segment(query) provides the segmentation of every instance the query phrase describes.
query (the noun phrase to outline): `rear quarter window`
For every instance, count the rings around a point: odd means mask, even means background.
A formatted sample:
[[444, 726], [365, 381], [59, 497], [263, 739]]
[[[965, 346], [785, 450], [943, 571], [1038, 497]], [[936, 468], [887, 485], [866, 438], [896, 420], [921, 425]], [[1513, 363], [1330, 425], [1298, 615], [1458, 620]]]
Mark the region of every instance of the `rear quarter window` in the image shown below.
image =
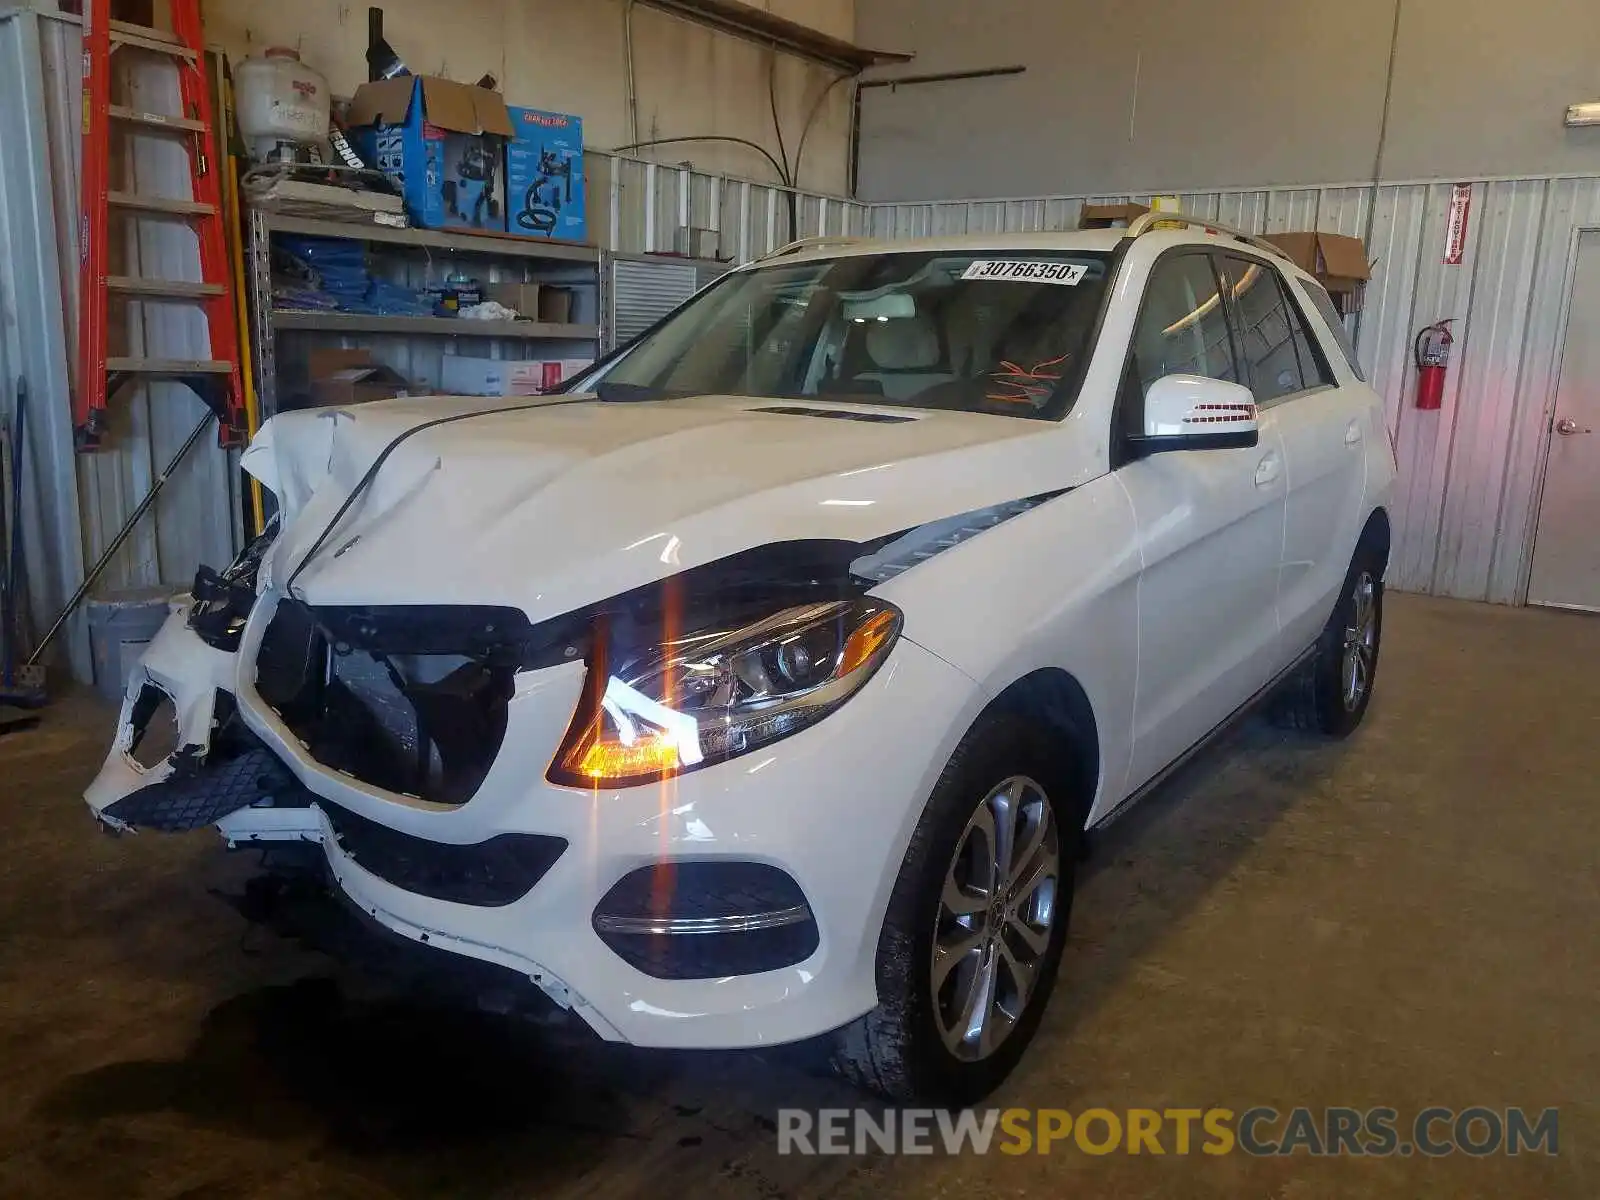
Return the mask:
[[1356, 378], [1364, 382], [1366, 378], [1357, 358], [1356, 351], [1343, 320], [1325, 289], [1316, 282], [1297, 277], [1293, 281], [1317, 311], [1329, 328], [1337, 346]]

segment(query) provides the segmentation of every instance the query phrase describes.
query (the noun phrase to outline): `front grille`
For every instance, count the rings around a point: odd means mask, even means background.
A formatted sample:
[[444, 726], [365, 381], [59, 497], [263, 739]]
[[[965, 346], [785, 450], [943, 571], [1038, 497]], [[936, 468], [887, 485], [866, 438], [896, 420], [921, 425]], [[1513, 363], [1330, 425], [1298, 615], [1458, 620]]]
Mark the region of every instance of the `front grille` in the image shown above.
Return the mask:
[[479, 843], [463, 845], [437, 842], [408, 835], [368, 819], [323, 799], [316, 802], [327, 818], [343, 853], [367, 872], [403, 890], [434, 899], [479, 907], [504, 907], [522, 898], [539, 882], [566, 849], [567, 840], [552, 835], [502, 834]]
[[280, 601], [263, 638], [256, 661], [256, 690], [320, 764], [386, 790], [451, 805], [463, 804], [476, 793], [499, 751], [505, 736], [508, 706], [527, 621], [518, 610], [473, 606], [317, 607], [287, 598]]

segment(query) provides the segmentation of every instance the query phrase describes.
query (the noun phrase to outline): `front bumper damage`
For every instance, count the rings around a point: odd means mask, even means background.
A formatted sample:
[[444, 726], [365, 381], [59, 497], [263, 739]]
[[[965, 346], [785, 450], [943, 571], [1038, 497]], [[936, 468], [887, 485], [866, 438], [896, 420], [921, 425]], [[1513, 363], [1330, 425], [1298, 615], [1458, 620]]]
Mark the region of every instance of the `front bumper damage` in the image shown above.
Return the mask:
[[[850, 701], [850, 719], [827, 719], [758, 753], [650, 786], [594, 791], [552, 785], [545, 774], [577, 703], [586, 670], [580, 661], [519, 672], [506, 705], [504, 741], [471, 797], [454, 805], [385, 789], [326, 763], [258, 691], [255, 666], [280, 597], [268, 591], [250, 616], [237, 653], [214, 650], [188, 628], [182, 610], [168, 620], [131, 681], [115, 745], [86, 799], [109, 828], [183, 829], [215, 823], [231, 845], [313, 854], [334, 896], [395, 936], [465, 960], [466, 975], [491, 964], [499, 978], [527, 982], [605, 1039], [658, 1047], [733, 1048], [794, 1042], [842, 1026], [875, 1005], [877, 932], [904, 850], [938, 768], [984, 703], [979, 688], [953, 667], [904, 638], [879, 673]], [[147, 687], [171, 697], [177, 716], [179, 749], [163, 763], [142, 768], [133, 753]], [[663, 878], [675, 889], [674, 925], [658, 926], [643, 906]], [[792, 923], [762, 929], [765, 918]]]
[[[185, 602], [171, 613], [130, 677], [113, 746], [84, 798], [97, 819], [109, 829], [120, 833], [142, 828], [177, 833], [218, 824], [232, 841], [229, 829], [245, 840], [297, 838], [317, 833], [309, 806], [313, 797], [243, 723], [233, 695], [236, 656], [208, 645], [188, 627], [189, 608]], [[169, 737], [177, 749], [158, 762], [142, 764], [137, 752], [146, 738]], [[153, 728], [160, 721], [172, 721], [173, 731]]]

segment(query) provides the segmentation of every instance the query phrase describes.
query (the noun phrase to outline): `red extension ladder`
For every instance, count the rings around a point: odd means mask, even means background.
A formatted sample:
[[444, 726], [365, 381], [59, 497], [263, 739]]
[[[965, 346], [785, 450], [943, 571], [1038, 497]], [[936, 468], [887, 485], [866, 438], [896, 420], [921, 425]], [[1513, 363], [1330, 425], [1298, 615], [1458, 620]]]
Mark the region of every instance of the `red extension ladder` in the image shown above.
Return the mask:
[[[246, 426], [232, 285], [223, 224], [222, 172], [226, 161], [219, 159], [198, 0], [171, 0], [172, 33], [108, 20], [109, 0], [83, 0], [84, 55], [80, 220], [79, 373], [73, 400], [74, 439], [80, 452], [98, 449], [105, 434], [107, 401], [124, 384], [136, 378], [167, 378], [185, 383], [218, 418], [222, 446], [240, 445]], [[210, 344], [210, 359], [107, 357], [108, 298], [114, 292], [144, 303], [199, 303], [206, 313]], [[197, 233], [201, 271], [200, 281], [108, 274], [110, 210], [187, 221]], [[192, 201], [110, 190], [108, 179], [113, 122], [184, 138], [193, 180]], [[172, 56], [179, 72], [182, 115], [142, 112], [111, 103], [110, 63], [112, 50], [123, 45]]]

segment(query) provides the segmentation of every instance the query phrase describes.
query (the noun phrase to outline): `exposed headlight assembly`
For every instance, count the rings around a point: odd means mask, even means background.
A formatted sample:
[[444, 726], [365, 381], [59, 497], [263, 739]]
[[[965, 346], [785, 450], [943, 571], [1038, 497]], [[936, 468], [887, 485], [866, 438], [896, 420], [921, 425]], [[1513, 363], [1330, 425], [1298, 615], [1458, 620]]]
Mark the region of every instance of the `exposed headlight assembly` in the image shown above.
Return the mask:
[[250, 541], [230, 565], [220, 573], [204, 565], [198, 568], [191, 590], [194, 600], [188, 620], [189, 625], [209, 646], [230, 652], [237, 650], [241, 633], [256, 598], [257, 580], [261, 565], [276, 538], [279, 528], [278, 518], [274, 516], [262, 533]]
[[623, 658], [602, 628], [595, 639], [584, 696], [548, 774], [553, 783], [585, 787], [638, 785], [747, 753], [816, 723], [854, 695], [883, 663], [902, 629], [901, 611], [881, 601], [864, 598], [797, 605], [740, 628], [694, 631], [640, 655]]

